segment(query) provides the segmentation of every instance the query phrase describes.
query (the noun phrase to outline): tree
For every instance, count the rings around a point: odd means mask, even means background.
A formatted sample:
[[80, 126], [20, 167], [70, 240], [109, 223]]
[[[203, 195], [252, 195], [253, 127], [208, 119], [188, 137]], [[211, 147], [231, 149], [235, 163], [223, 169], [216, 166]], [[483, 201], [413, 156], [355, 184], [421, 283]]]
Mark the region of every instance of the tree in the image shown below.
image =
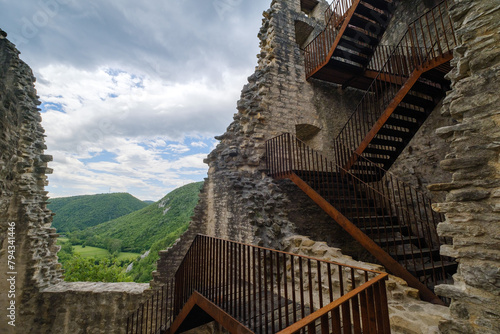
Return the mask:
[[110, 239], [107, 246], [108, 246], [107, 249], [110, 253], [111, 255], [116, 256], [121, 252], [122, 245], [122, 241], [117, 239]]
[[61, 248], [58, 253], [59, 262], [62, 264], [63, 264], [69, 260], [74, 256], [74, 249], [70, 242], [65, 242], [61, 244]]
[[65, 281], [72, 282], [84, 281], [101, 282], [128, 282], [132, 281], [131, 278], [124, 273], [123, 268], [118, 266], [115, 261], [107, 258], [99, 260], [92, 258], [83, 258], [77, 253], [73, 258], [66, 262], [64, 266], [65, 272]]

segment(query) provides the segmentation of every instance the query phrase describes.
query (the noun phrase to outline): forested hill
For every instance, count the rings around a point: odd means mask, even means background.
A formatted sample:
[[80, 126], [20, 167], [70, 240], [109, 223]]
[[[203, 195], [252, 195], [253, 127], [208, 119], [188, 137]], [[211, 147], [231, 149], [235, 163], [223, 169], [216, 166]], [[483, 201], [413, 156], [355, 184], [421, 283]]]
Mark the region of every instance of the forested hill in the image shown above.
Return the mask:
[[204, 182], [198, 182], [183, 186], [172, 191], [159, 201], [148, 206], [142, 209], [121, 217], [86, 229], [72, 234], [78, 241], [90, 246], [100, 247], [105, 248], [106, 240], [116, 239], [121, 241], [121, 249], [125, 252], [143, 252], [151, 248], [154, 243], [168, 237], [174, 241], [181, 234], [186, 230], [189, 224], [190, 218], [198, 201], [198, 194]]
[[122, 216], [146, 207], [148, 204], [127, 193], [113, 193], [107, 194], [88, 195], [59, 198], [50, 199], [49, 209], [56, 214], [53, 219], [52, 226], [56, 228], [59, 233], [62, 233], [85, 229]]

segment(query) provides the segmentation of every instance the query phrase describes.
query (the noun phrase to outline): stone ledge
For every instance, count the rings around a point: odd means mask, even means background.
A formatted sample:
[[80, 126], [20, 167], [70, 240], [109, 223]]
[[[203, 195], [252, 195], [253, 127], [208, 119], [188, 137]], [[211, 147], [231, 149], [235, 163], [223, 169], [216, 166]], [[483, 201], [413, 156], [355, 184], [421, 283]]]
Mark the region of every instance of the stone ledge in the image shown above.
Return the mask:
[[80, 292], [85, 293], [89, 292], [96, 293], [119, 293], [138, 294], [142, 294], [151, 287], [148, 283], [131, 283], [127, 282], [115, 283], [93, 282], [62, 282], [55, 285], [49, 287], [40, 291], [43, 293], [64, 293], [69, 292], [78, 293]]

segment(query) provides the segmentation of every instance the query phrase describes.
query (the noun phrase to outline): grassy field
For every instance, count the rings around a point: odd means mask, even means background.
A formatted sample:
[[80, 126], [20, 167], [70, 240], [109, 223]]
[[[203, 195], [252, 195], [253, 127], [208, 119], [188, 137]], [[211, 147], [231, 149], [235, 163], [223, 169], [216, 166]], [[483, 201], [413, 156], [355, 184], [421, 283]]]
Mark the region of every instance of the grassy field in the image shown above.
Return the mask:
[[[83, 257], [89, 257], [102, 258], [107, 257], [111, 254], [105, 249], [94, 247], [89, 246], [83, 247], [80, 245], [74, 245], [73, 248], [75, 253], [79, 253]], [[137, 253], [127, 252], [122, 252], [117, 256], [118, 261], [127, 260], [131, 261], [135, 259], [142, 254]], [[66, 238], [58, 238], [58, 244], [60, 245], [61, 242], [66, 242], [69, 240]]]
[[75, 253], [79, 253], [82, 257], [91, 257], [100, 258], [109, 256], [109, 252], [107, 250], [99, 248], [89, 246], [83, 247], [80, 245], [74, 245], [73, 248]]
[[[75, 253], [79, 253], [82, 257], [88, 257], [103, 258], [109, 256], [110, 254], [106, 249], [98, 248], [89, 246], [83, 247], [80, 245], [76, 245], [72, 247], [74, 247], [74, 251]], [[125, 252], [121, 252], [118, 256], [118, 261], [125, 260], [133, 260], [139, 256], [141, 255], [137, 253]]]

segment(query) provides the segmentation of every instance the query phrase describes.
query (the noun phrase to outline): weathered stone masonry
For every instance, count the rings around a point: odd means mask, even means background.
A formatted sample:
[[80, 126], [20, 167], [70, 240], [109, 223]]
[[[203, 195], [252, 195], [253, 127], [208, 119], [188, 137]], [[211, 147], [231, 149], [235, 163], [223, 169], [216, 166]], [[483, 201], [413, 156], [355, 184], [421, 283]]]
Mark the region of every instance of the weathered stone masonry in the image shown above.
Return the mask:
[[438, 292], [452, 298], [451, 311], [453, 319], [442, 324], [440, 328], [443, 333], [500, 333], [500, 325], [500, 134], [500, 2], [487, 0], [469, 1], [455, 0], [450, 12], [455, 23], [458, 46], [455, 50], [452, 70], [448, 75], [452, 82], [452, 88], [444, 102], [443, 115], [455, 119], [459, 124], [438, 129], [438, 133], [448, 140], [451, 149], [440, 163], [441, 168], [452, 173], [452, 180], [431, 186], [432, 190], [446, 191], [446, 199], [434, 208], [446, 214], [446, 221], [439, 225], [439, 234], [453, 238], [453, 246], [442, 246], [441, 254], [456, 257], [459, 263], [454, 285], [439, 286]]
[[[47, 182], [46, 174], [53, 172], [46, 164], [53, 158], [43, 153], [46, 148], [38, 105], [40, 104], [34, 86], [35, 79], [30, 68], [21, 60], [15, 46], [6, 39], [6, 33], [0, 30], [0, 292], [0, 333], [123, 333], [125, 329], [125, 319], [148, 295], [149, 284], [123, 283], [63, 283], [61, 265], [57, 263], [57, 252], [60, 246], [55, 246], [57, 235], [51, 226], [52, 214], [46, 207], [48, 193], [43, 189]], [[11, 222], [15, 223], [15, 270], [8, 270], [8, 229]], [[15, 327], [8, 325], [7, 308], [11, 300], [15, 300]], [[8, 297], [7, 291], [13, 291], [7, 279], [13, 276], [10, 271], [15, 271], [15, 298]]]
[[[172, 248], [162, 252], [153, 285], [162, 284], [172, 276], [195, 235], [203, 233], [351, 264], [355, 260], [343, 254], [347, 252], [360, 260], [369, 259], [320, 209], [288, 181], [275, 181], [266, 176], [265, 141], [284, 132], [294, 133], [316, 149], [328, 152], [336, 135], [354, 109], [362, 93], [313, 80], [305, 81], [302, 47], [324, 25], [322, 14], [327, 2], [322, 1], [307, 15], [301, 9], [300, 0], [274, 0], [264, 16], [259, 36], [261, 48], [256, 69], [243, 89], [233, 122], [219, 139], [220, 143], [208, 157], [209, 172], [190, 228]], [[458, 40], [451, 74], [452, 88], [442, 106], [438, 106], [390, 170], [420, 189], [429, 188], [434, 199], [440, 202], [435, 209], [446, 214], [446, 221], [440, 224], [439, 231], [442, 236], [453, 238], [453, 246], [444, 246], [440, 252], [457, 258], [460, 264], [454, 285], [440, 285], [437, 292], [452, 299], [450, 309], [416, 301], [416, 291], [394, 277], [388, 285], [392, 333], [500, 333], [500, 221], [499, 140], [500, 3], [489, 0], [452, 0], [450, 9]], [[46, 165], [52, 159], [43, 153], [45, 148], [33, 76], [29, 67], [19, 59], [18, 52], [0, 30], [0, 275], [5, 275], [7, 223], [16, 222], [18, 272], [16, 290], [18, 332], [49, 333], [120, 333], [124, 331], [124, 319], [148, 294], [148, 284], [63, 283], [57, 262], [54, 230], [50, 228], [51, 214], [46, 208], [45, 175], [51, 172]], [[435, 2], [402, 0], [384, 39], [388, 43], [397, 40], [410, 17]], [[0, 291], [6, 291], [6, 277], [0, 276]], [[15, 332], [2, 321], [0, 332]], [[5, 298], [3, 294], [0, 303], [3, 319]], [[369, 264], [355, 262], [361, 266], [374, 267]]]

